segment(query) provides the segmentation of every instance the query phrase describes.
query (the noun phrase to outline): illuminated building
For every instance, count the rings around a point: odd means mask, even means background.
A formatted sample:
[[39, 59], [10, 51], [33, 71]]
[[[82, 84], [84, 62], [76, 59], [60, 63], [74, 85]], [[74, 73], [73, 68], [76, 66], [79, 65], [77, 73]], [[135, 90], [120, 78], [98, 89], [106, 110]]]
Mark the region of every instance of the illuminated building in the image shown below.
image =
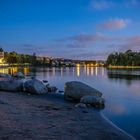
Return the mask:
[[0, 64], [3, 64], [4, 60], [4, 52], [0, 50]]

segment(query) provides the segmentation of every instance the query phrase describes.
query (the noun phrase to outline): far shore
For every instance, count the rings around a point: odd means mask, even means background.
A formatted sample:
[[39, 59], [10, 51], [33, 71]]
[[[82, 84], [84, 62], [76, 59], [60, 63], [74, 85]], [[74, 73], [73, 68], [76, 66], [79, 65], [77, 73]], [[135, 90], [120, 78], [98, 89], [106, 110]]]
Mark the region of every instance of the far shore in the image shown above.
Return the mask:
[[24, 93], [16, 92], [18, 93], [6, 92], [0, 91], [0, 130], [0, 139], [12, 140], [16, 139], [17, 140], [68, 140], [110, 140], [110, 139], [117, 140], [134, 140], [134, 138], [121, 130], [117, 128], [108, 121], [101, 115], [99, 111], [92, 108], [76, 108], [74, 103], [72, 103], [65, 101], [62, 94], [48, 94], [40, 96], [31, 95]]
[[140, 66], [107, 66], [107, 68], [112, 69], [140, 69]]
[[[49, 67], [47, 68], [56, 67], [77, 67], [75, 66], [52, 66], [38, 65], [33, 65], [26, 63], [28, 64], [13, 64], [7, 65], [9, 64], [5, 65], [0, 65], [0, 68], [14, 67], [47, 67], [45, 68]], [[107, 66], [88, 66], [91, 67], [102, 67], [110, 69], [140, 69], [140, 66], [116, 66], [111, 65]]]

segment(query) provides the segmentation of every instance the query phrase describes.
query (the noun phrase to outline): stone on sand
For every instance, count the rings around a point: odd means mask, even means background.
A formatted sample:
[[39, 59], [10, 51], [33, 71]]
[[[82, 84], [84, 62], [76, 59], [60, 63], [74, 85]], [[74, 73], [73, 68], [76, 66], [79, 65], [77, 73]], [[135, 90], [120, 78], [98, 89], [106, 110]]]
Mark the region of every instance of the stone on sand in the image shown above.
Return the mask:
[[32, 79], [27, 81], [24, 83], [24, 91], [32, 94], [38, 94], [36, 95], [46, 94], [48, 92], [47, 88], [43, 83], [42, 81], [36, 79]]
[[80, 100], [81, 98], [82, 97], [88, 95], [100, 97], [102, 96], [102, 93], [99, 91], [81, 82], [75, 81], [71, 81], [73, 82], [68, 82], [65, 84], [65, 88], [64, 95], [65, 99], [70, 100]]

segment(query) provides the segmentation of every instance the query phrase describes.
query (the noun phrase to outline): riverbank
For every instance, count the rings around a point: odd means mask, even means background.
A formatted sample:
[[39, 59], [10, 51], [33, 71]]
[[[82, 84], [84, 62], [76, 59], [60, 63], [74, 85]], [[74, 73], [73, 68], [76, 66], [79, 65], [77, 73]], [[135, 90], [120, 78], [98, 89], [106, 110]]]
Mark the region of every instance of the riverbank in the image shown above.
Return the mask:
[[107, 66], [107, 68], [112, 69], [140, 69], [140, 66], [113, 66], [109, 65], [111, 66]]
[[20, 93], [0, 92], [0, 139], [13, 140], [47, 140], [70, 140], [68, 139], [77, 140], [111, 140], [109, 139], [118, 140], [131, 140], [132, 138], [106, 121], [101, 115], [99, 111], [88, 108], [75, 108], [73, 103], [70, 103], [64, 100], [62, 95], [58, 94], [50, 94], [39, 96], [32, 95]]

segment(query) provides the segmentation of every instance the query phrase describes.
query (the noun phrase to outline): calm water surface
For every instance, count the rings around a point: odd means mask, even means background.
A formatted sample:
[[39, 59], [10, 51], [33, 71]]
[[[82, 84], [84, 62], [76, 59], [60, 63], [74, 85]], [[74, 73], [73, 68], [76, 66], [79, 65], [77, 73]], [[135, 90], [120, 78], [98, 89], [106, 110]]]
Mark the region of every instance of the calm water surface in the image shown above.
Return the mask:
[[[88, 67], [84, 66], [86, 67], [64, 68], [27, 68], [29, 67], [23, 68], [10, 68], [0, 69], [0, 72], [12, 73], [18, 71], [23, 71], [27, 76], [30, 72], [31, 73], [37, 78], [41, 80], [47, 79], [51, 85], [53, 85], [57, 86], [60, 90], [64, 90], [64, 86], [65, 82], [70, 81], [76, 80], [79, 81], [86, 83], [102, 92], [104, 97], [106, 100], [106, 105], [104, 110], [102, 111], [105, 116], [115, 124], [122, 129], [131, 134], [138, 139], [140, 139], [140, 132], [139, 134], [140, 128], [140, 69], [132, 70], [133, 69], [126, 70], [128, 69], [122, 70], [115, 70], [109, 71], [105, 68], [97, 67]], [[119, 73], [121, 74], [123, 75], [119, 75]]]

